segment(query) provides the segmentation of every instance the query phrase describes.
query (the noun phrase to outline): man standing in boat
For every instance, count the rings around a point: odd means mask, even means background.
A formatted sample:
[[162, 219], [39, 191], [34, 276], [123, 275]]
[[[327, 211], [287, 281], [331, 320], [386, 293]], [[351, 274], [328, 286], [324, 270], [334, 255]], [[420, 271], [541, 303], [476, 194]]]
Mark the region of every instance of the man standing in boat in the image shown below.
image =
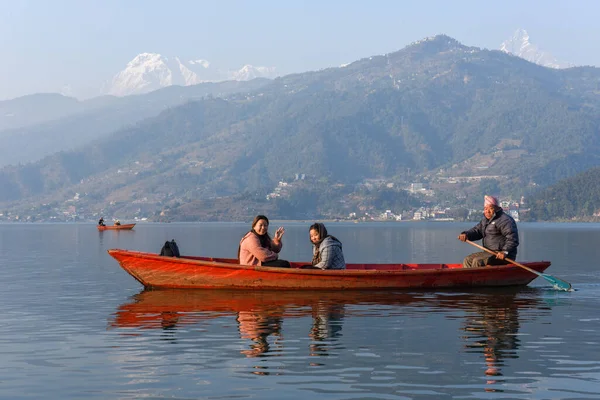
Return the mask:
[[104, 220], [103, 217], [101, 217], [98, 222], [98, 225], [101, 226], [105, 226]]
[[498, 199], [494, 196], [486, 195], [484, 198], [484, 218], [474, 227], [459, 234], [457, 238], [463, 242], [467, 240], [474, 241], [482, 239], [482, 245], [496, 254], [485, 252], [479, 252], [468, 255], [463, 261], [463, 268], [482, 267], [488, 265], [501, 265], [509, 263], [504, 258], [516, 259], [517, 252], [517, 248], [519, 244], [518, 231], [515, 220], [509, 215], [505, 213], [499, 205]]

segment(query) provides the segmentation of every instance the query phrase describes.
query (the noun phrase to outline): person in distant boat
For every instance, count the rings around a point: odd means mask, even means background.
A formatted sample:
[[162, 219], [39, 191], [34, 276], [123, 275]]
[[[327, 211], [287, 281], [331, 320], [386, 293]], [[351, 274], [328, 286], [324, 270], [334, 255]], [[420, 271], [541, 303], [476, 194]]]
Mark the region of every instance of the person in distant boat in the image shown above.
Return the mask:
[[289, 268], [291, 264], [287, 261], [278, 259], [282, 246], [282, 237], [285, 232], [283, 227], [278, 227], [272, 240], [268, 233], [269, 221], [267, 217], [263, 215], [258, 215], [253, 220], [251, 230], [241, 239], [238, 251], [238, 255], [239, 263], [243, 265], [256, 265], [263, 266], [284, 267]]
[[501, 265], [509, 263], [504, 258], [516, 259], [517, 249], [519, 242], [518, 229], [515, 221], [510, 215], [506, 214], [500, 206], [497, 197], [486, 195], [484, 198], [484, 217], [477, 225], [470, 229], [462, 232], [458, 235], [458, 239], [464, 242], [467, 240], [474, 241], [482, 239], [482, 245], [497, 253], [493, 254], [486, 252], [479, 252], [471, 254], [464, 258], [463, 263], [464, 268], [482, 267], [488, 265]]
[[117, 219], [114, 223], [115, 226], [117, 226], [121, 225], [120, 221]]
[[329, 235], [326, 228], [323, 223], [313, 223], [309, 229], [309, 238], [313, 245], [313, 252], [312, 267], [322, 269], [345, 269], [346, 267], [342, 249], [342, 244], [336, 237]]
[[104, 220], [103, 217], [101, 217], [98, 222], [98, 225], [101, 226], [105, 226]]

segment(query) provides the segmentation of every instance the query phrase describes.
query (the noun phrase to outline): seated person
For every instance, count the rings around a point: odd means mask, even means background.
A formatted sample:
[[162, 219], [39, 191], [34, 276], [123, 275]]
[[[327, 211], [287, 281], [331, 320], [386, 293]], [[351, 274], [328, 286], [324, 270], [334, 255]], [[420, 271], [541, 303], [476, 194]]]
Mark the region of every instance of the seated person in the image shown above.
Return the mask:
[[503, 212], [496, 197], [487, 195], [484, 198], [484, 208], [483, 212], [484, 216], [480, 222], [472, 228], [459, 234], [458, 239], [462, 241], [476, 241], [482, 239], [482, 245], [490, 250], [496, 252], [495, 255], [484, 251], [470, 254], [463, 259], [463, 268], [484, 267], [490, 265], [499, 265], [508, 264], [505, 258], [515, 259], [517, 254], [517, 248], [519, 244], [519, 240], [518, 229], [515, 220], [508, 214]]
[[101, 226], [105, 226], [104, 220], [103, 217], [101, 217], [98, 222], [98, 225]]
[[287, 261], [277, 259], [282, 248], [282, 237], [285, 232], [284, 227], [279, 227], [276, 231], [273, 239], [269, 236], [268, 231], [269, 222], [266, 216], [259, 215], [254, 218], [252, 225], [252, 229], [241, 239], [238, 254], [239, 263], [243, 265], [256, 265], [263, 266], [284, 267], [289, 268], [291, 264]]
[[342, 249], [342, 244], [336, 237], [329, 235], [323, 223], [315, 223], [309, 227], [309, 236], [313, 246], [313, 252], [312, 267], [322, 269], [345, 269], [346, 267]]
[[121, 225], [120, 220], [117, 219], [114, 223], [115, 226], [117, 226]]

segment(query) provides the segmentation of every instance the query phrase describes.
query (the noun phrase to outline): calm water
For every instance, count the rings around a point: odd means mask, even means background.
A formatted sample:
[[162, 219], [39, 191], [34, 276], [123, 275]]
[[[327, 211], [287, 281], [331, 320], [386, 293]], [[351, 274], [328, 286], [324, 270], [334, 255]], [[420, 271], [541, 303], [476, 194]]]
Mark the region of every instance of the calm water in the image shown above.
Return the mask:
[[[600, 273], [599, 268], [600, 224], [520, 224], [521, 242], [518, 260], [552, 260], [548, 273], [573, 283], [576, 292], [556, 292], [540, 277], [526, 288], [467, 291], [354, 293], [350, 292], [292, 292], [146, 291], [105, 252], [110, 247], [158, 252], [165, 240], [175, 238], [184, 254], [235, 257], [239, 238], [248, 230], [247, 224], [140, 224], [131, 232], [98, 232], [93, 224], [0, 224], [0, 355], [0, 399], [308, 399], [600, 399]], [[478, 249], [456, 240], [457, 233], [473, 224], [427, 223], [329, 224], [328, 230], [342, 240], [347, 262], [459, 262], [465, 255]], [[285, 223], [283, 259], [310, 260], [307, 223]]]

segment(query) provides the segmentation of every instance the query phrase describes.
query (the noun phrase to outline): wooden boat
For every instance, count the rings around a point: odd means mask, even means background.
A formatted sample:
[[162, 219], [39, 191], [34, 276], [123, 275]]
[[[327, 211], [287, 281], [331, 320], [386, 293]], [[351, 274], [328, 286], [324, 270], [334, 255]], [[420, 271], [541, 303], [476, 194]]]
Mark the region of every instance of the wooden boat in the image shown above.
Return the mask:
[[[359, 290], [453, 288], [487, 287], [500, 286], [525, 286], [538, 276], [520, 267], [509, 265], [464, 269], [461, 264], [347, 264], [347, 270], [316, 270], [299, 268], [307, 263], [291, 262], [292, 268], [283, 268], [239, 265], [236, 259], [184, 256], [180, 258], [160, 256], [154, 253], [150, 253], [117, 249], [111, 249], [107, 252], [120, 263], [121, 267], [147, 288], [202, 289], [267, 289], [290, 290], [328, 290], [355, 289]], [[549, 267], [551, 263], [547, 261], [521, 263], [540, 273]]]
[[133, 223], [131, 224], [111, 225], [97, 225], [97, 227], [99, 231], [110, 230], [130, 230], [134, 229], [132, 228], [137, 224]]

